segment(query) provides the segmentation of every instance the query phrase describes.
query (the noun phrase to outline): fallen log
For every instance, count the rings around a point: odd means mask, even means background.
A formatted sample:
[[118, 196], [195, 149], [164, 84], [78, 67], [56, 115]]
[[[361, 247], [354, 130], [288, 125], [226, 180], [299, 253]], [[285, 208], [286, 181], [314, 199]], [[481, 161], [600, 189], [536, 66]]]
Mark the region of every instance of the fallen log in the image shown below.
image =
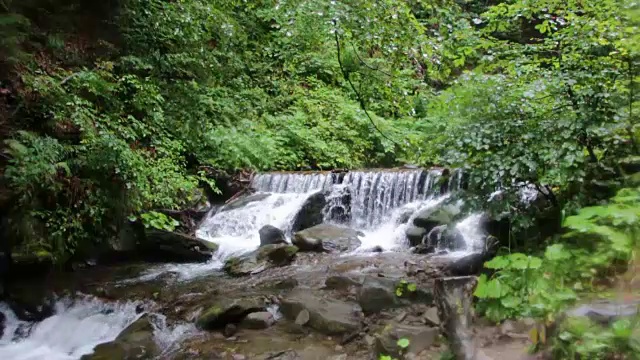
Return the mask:
[[446, 277], [435, 279], [434, 295], [439, 317], [441, 321], [442, 332], [449, 342], [449, 348], [457, 360], [489, 360], [478, 348], [471, 329], [473, 305], [473, 292], [477, 283], [477, 278], [473, 276], [462, 276], [460, 277]]

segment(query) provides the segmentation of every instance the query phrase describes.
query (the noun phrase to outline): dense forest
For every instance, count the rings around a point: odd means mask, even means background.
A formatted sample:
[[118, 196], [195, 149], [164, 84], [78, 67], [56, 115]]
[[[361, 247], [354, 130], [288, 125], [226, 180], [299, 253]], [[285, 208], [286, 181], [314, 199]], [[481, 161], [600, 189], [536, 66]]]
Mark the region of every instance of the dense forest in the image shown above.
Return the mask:
[[[153, 209], [182, 209], [196, 206], [208, 195], [229, 191], [229, 184], [242, 172], [276, 170], [325, 170], [414, 165], [466, 169], [470, 202], [485, 207], [490, 194], [502, 189], [499, 202], [491, 202], [491, 211], [509, 214], [514, 235], [549, 214], [555, 219], [551, 233], [536, 237], [512, 237], [504, 249], [527, 252], [501, 256], [486, 264], [498, 276], [481, 278], [477, 293], [479, 310], [497, 321], [521, 314], [545, 316], [557, 310], [587, 286], [598, 286], [598, 280], [626, 269], [640, 240], [640, 160], [640, 31], [640, 12], [637, 2], [621, 0], [314, 0], [106, 0], [0, 0], [0, 133], [3, 140], [0, 158], [0, 215], [5, 246], [17, 253], [49, 257], [59, 264], [82, 257], [116, 236], [125, 222], [137, 218], [168, 229], [175, 225]], [[519, 196], [522, 186], [533, 187], [546, 202], [544, 208], [524, 206]], [[572, 351], [601, 351], [599, 342], [593, 349], [577, 349], [572, 333], [560, 340]], [[522, 272], [541, 281], [528, 283]]]

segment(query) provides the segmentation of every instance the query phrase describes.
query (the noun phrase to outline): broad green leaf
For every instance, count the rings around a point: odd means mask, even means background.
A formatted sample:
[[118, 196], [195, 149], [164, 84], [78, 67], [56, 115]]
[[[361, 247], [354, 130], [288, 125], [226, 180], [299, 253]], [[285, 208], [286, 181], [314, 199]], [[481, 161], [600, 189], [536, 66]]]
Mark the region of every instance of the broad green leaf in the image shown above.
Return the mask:
[[409, 339], [405, 338], [402, 338], [397, 341], [397, 345], [402, 349], [405, 349], [409, 347], [410, 343]]

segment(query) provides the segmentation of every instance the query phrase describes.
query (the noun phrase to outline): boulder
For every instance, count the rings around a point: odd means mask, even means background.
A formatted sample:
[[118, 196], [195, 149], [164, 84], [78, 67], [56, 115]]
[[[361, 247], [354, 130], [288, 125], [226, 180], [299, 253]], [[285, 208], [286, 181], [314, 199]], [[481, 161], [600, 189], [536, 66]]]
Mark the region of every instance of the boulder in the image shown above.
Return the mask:
[[449, 274], [455, 276], [465, 276], [478, 274], [483, 268], [484, 263], [492, 258], [498, 250], [499, 242], [494, 236], [488, 235], [485, 240], [485, 246], [482, 252], [476, 252], [454, 260], [445, 267], [445, 271]]
[[203, 240], [184, 234], [154, 229], [147, 229], [145, 232], [145, 242], [137, 249], [155, 260], [175, 262], [205, 262], [211, 259], [212, 255], [217, 251], [218, 245], [214, 243]]
[[[434, 327], [403, 325], [405, 324], [388, 324], [375, 338], [375, 345], [376, 359], [382, 355], [391, 356], [395, 358], [402, 358], [401, 353], [410, 353], [415, 355], [431, 347], [437, 340], [439, 333], [439, 328]], [[401, 339], [407, 339], [409, 342], [408, 348], [404, 349], [399, 347], [398, 342]]]
[[260, 312], [254, 312], [247, 315], [241, 323], [242, 327], [249, 329], [254, 329], [258, 330], [261, 329], [265, 329], [271, 327], [276, 321], [272, 313], [265, 311]]
[[265, 225], [259, 230], [260, 242], [260, 246], [279, 244], [286, 244], [286, 238], [284, 232], [276, 227], [269, 225]]
[[413, 219], [413, 225], [423, 228], [428, 232], [436, 226], [441, 225], [452, 224], [462, 212], [460, 202], [446, 202], [436, 206], [419, 211]]
[[295, 216], [292, 225], [292, 231], [298, 231], [306, 229], [322, 223], [324, 219], [324, 215], [323, 211], [327, 203], [326, 194], [322, 192], [318, 192], [308, 197], [301, 207], [297, 214]]
[[275, 244], [271, 245], [266, 245], [259, 248], [256, 253], [256, 258], [259, 262], [262, 261], [268, 261], [271, 265], [278, 266], [284, 266], [290, 264], [293, 260], [299, 250], [298, 247], [286, 244]]
[[235, 199], [223, 206], [219, 211], [220, 212], [228, 211], [238, 209], [246, 206], [254, 202], [261, 201], [272, 195], [268, 193], [255, 193]]
[[160, 354], [160, 350], [157, 345], [154, 339], [154, 328], [150, 320], [149, 316], [145, 314], [122, 331], [114, 341], [101, 344], [96, 346], [93, 353], [81, 357], [81, 360], [104, 360], [121, 359], [125, 360], [144, 359], [154, 359]]
[[229, 258], [225, 263], [223, 268], [226, 273], [232, 276], [244, 276], [258, 273], [273, 267], [284, 266], [289, 264], [293, 261], [299, 249], [295, 246], [284, 244], [274, 244], [262, 246], [255, 251], [249, 254], [238, 257]]
[[280, 310], [286, 319], [292, 321], [296, 321], [300, 313], [305, 310], [309, 313], [309, 318], [305, 325], [310, 327], [321, 333], [329, 335], [338, 335], [356, 332], [361, 329], [361, 323], [357, 314], [360, 309], [357, 305], [344, 302], [337, 300], [331, 300], [325, 299], [313, 294], [308, 290], [294, 290], [283, 299], [280, 306]]
[[413, 226], [408, 226], [406, 230], [405, 231], [406, 236], [409, 241], [410, 246], [414, 247], [419, 245], [423, 243], [423, 238], [424, 240], [425, 235], [427, 235], [427, 230], [421, 227]]
[[262, 312], [266, 311], [265, 303], [261, 298], [246, 298], [234, 299], [224, 298], [214, 302], [199, 316], [196, 322], [196, 326], [200, 329], [208, 330], [217, 329], [223, 329], [226, 325], [240, 323], [248, 314], [256, 312]]
[[328, 250], [341, 251], [350, 251], [359, 247], [361, 243], [358, 237], [364, 235], [360, 232], [346, 227], [328, 224], [321, 224], [295, 233], [292, 241], [294, 245], [298, 246], [301, 251], [317, 251], [319, 252]]
[[383, 310], [400, 306], [400, 302], [395, 293], [396, 287], [396, 281], [389, 279], [381, 278], [367, 277], [357, 294], [357, 300], [364, 313], [375, 313]]

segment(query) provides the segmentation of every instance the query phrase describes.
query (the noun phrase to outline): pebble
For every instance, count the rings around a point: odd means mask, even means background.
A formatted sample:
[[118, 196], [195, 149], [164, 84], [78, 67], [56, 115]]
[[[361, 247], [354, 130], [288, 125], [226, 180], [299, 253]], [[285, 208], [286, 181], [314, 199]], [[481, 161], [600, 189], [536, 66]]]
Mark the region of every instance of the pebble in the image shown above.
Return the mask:
[[234, 354], [233, 356], [232, 354], [232, 359], [235, 360], [245, 360], [247, 359], [246, 356], [245, 356], [241, 354]]

